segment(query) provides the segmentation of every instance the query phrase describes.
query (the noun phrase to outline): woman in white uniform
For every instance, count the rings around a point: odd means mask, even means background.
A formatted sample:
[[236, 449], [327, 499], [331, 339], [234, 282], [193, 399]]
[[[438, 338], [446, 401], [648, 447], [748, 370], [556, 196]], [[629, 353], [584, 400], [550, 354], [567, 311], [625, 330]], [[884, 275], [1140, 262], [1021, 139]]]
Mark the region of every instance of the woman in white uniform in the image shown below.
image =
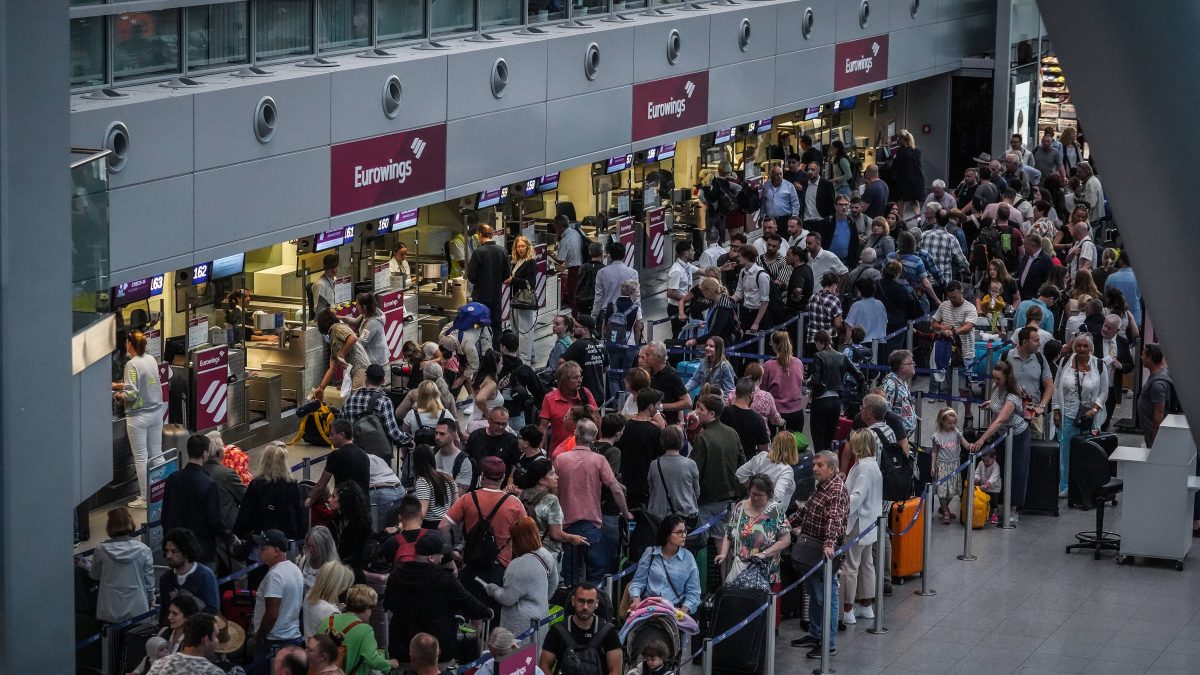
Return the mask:
[[142, 331], [134, 330], [128, 333], [125, 347], [130, 358], [125, 367], [123, 381], [113, 384], [114, 398], [124, 405], [128, 440], [133, 454], [139, 489], [138, 497], [128, 504], [128, 508], [146, 508], [147, 466], [162, 458], [163, 412], [163, 401], [157, 361], [152, 355], [146, 353], [147, 340]]

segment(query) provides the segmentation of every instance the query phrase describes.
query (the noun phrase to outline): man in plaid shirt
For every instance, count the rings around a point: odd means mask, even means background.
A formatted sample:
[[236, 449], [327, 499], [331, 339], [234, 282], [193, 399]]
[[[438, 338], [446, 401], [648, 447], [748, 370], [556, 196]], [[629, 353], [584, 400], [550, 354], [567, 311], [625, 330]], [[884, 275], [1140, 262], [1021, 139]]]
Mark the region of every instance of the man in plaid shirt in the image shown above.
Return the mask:
[[386, 434], [394, 446], [406, 444], [409, 437], [401, 431], [396, 419], [394, 409], [388, 396], [381, 389], [385, 376], [383, 367], [377, 364], [372, 364], [366, 368], [366, 386], [354, 390], [345, 400], [338, 417], [352, 423], [367, 413], [374, 413], [382, 420]]
[[[845, 535], [849, 508], [849, 496], [840, 473], [837, 456], [827, 449], [815, 454], [813, 468], [816, 485], [810, 497], [797, 513], [798, 526], [793, 532], [793, 538], [804, 536], [823, 542], [823, 552], [828, 564], [833, 564], [833, 555]], [[836, 654], [837, 623], [840, 612], [840, 600], [837, 570], [832, 573], [831, 605], [824, 608], [823, 573], [812, 574], [804, 583], [812, 608], [808, 635], [792, 640], [792, 646], [809, 648], [808, 658], [821, 658], [822, 627], [827, 620], [830, 630], [830, 655]]]
[[929, 257], [940, 274], [942, 287], [955, 277], [955, 272], [967, 269], [968, 263], [957, 238], [945, 229], [949, 221], [949, 213], [944, 209], [940, 209], [937, 214], [934, 227], [924, 233], [921, 239], [921, 248]]
[[813, 343], [818, 332], [824, 330], [831, 334], [835, 334], [841, 331], [843, 322], [841, 300], [836, 292], [839, 284], [839, 276], [836, 272], [830, 271], [823, 274], [819, 280], [821, 289], [810, 298], [807, 308], [809, 315], [807, 323], [807, 343]]

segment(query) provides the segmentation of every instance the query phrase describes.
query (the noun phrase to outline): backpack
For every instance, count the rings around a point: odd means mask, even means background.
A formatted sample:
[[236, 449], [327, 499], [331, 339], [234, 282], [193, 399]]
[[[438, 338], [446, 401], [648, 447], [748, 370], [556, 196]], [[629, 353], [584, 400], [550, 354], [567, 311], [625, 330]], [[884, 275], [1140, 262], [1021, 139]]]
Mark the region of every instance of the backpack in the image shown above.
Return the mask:
[[478, 485], [481, 473], [481, 469], [477, 461], [465, 451], [461, 451], [454, 461], [452, 468], [453, 475], [452, 482], [456, 482], [457, 476], [462, 467], [463, 463], [469, 461], [471, 465], [471, 489]]
[[478, 492], [471, 492], [471, 498], [476, 510], [480, 516], [480, 520], [465, 534], [463, 556], [464, 562], [469, 566], [476, 569], [485, 569], [496, 561], [500, 549], [492, 528], [491, 522], [505, 501], [512, 495], [507, 492], [503, 493], [488, 515], [484, 517], [478, 498]]
[[758, 211], [761, 207], [761, 198], [758, 190], [748, 185], [744, 185], [742, 190], [737, 194], [736, 199], [737, 209], [746, 214], [751, 214]]
[[403, 531], [397, 532], [394, 537], [399, 546], [393, 560], [393, 565], [412, 561], [415, 556], [416, 543], [432, 530], [421, 528], [418, 532], [416, 539], [410, 542], [404, 535]]
[[719, 213], [723, 215], [729, 214], [738, 209], [737, 204], [727, 187], [727, 183], [723, 185], [723, 179], [717, 179], [712, 181], [710, 188], [711, 195], [710, 199]]
[[567, 620], [554, 625], [554, 630], [558, 631], [566, 647], [565, 652], [557, 658], [557, 674], [562, 675], [604, 675], [607, 671], [606, 656], [602, 650], [602, 646], [610, 631], [615, 630], [611, 624], [596, 617], [595, 621], [600, 621], [600, 628], [587, 644], [582, 645], [575, 641], [570, 632]]
[[883, 449], [879, 457], [883, 481], [883, 500], [888, 501], [903, 501], [911, 498], [915, 493], [913, 459], [904, 453], [900, 445], [896, 442], [887, 441], [884, 435], [877, 429], [872, 429], [882, 445]]
[[376, 396], [383, 396], [381, 392], [374, 390], [369, 402], [367, 411], [352, 422], [353, 437], [355, 444], [368, 453], [381, 458], [390, 464], [393, 456], [393, 449], [391, 441], [387, 434], [383, 420], [374, 411]]
[[[347, 635], [355, 627], [364, 623], [360, 620], [356, 620], [347, 625], [343, 631], [335, 631], [333, 624], [334, 616], [331, 615], [327, 620], [326, 631], [338, 646], [338, 650], [336, 664], [343, 672], [350, 672], [354, 669], [349, 667], [346, 661], [347, 649], [344, 643]], [[360, 665], [355, 662], [354, 666]]]
[[363, 561], [363, 570], [381, 574], [389, 573], [393, 568], [394, 560], [383, 555], [383, 549], [387, 542], [392, 539], [392, 535], [382, 531], [372, 533], [365, 542], [360, 559]]
[[1151, 374], [1143, 386], [1143, 389], [1148, 389], [1155, 384], [1160, 383], [1165, 383], [1168, 388], [1167, 400], [1164, 406], [1164, 412], [1167, 414], [1182, 414], [1183, 411], [1172, 380], [1160, 370], [1159, 373]]
[[[423, 423], [420, 413], [414, 408], [412, 411], [416, 422], [417, 428], [413, 436], [414, 445], [422, 445], [435, 446], [436, 434], [436, 424], [433, 426], [427, 426]], [[439, 423], [446, 413], [444, 409], [438, 418]]]
[[322, 401], [313, 401], [298, 408], [297, 413], [300, 417], [297, 433], [289, 444], [295, 444], [302, 439], [308, 444], [313, 445], [331, 447], [330, 432], [331, 424], [335, 417], [335, 412]]
[[580, 223], [572, 223], [570, 227], [578, 233], [579, 237], [579, 252], [581, 263], [586, 262], [590, 260], [590, 247], [593, 242], [584, 232]]
[[618, 310], [617, 305], [621, 298], [609, 303], [606, 312], [605, 338], [607, 342], [618, 345], [628, 345], [628, 339], [632, 333], [637, 314], [640, 309], [640, 304], [631, 300], [625, 311]]
[[1011, 227], [1011, 224], [1003, 224], [996, 227], [999, 237], [1000, 250], [1007, 267], [1016, 268], [1018, 261], [1018, 253], [1021, 249], [1022, 243], [1022, 238], [1018, 228]]

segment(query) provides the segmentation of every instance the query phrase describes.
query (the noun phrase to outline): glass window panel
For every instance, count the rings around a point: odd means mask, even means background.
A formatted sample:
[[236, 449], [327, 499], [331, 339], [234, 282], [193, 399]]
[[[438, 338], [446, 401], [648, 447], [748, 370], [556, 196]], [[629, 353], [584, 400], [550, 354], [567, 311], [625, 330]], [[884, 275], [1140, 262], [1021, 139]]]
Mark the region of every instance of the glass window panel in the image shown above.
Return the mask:
[[377, 0], [377, 32], [379, 41], [404, 40], [423, 37], [424, 29], [424, 0]]
[[327, 50], [370, 45], [370, 0], [320, 0], [320, 49]]
[[117, 15], [112, 18], [114, 80], [120, 80], [180, 72], [179, 33], [179, 9], [148, 12], [135, 12]]
[[312, 35], [312, 0], [257, 0], [255, 11], [256, 56], [261, 59], [279, 58], [294, 55], [309, 54], [313, 52]]
[[654, 5], [657, 6], [669, 5], [682, 3], [685, 0], [655, 0]]
[[473, 31], [475, 26], [474, 0], [436, 0], [431, 7], [431, 33], [436, 34], [458, 33]]
[[103, 84], [105, 76], [104, 41], [104, 17], [91, 17], [70, 20], [70, 36], [71, 56], [70, 61], [72, 86], [87, 86]]
[[605, 14], [609, 13], [609, 0], [573, 0], [572, 17], [578, 17], [590, 15]]
[[480, 4], [481, 10], [480, 23], [481, 29], [488, 29], [506, 26], [522, 25], [522, 0], [486, 0]]
[[101, 4], [106, 0], [70, 0], [70, 5], [88, 5]]
[[529, 23], [534, 23], [566, 19], [567, 17], [567, 4], [566, 0], [529, 0], [528, 10], [529, 14]]
[[645, 9], [648, 5], [648, 0], [613, 0], [613, 10], [618, 12], [639, 9]]
[[189, 7], [187, 24], [188, 68], [193, 69], [247, 63], [249, 59], [248, 7], [246, 2]]

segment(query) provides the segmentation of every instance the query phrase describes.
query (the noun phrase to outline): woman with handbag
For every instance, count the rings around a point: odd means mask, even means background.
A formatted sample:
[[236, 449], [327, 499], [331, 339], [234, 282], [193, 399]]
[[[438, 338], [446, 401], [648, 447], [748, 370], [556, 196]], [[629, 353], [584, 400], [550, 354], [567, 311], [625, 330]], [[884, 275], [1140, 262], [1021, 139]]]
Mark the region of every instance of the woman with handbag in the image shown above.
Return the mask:
[[790, 530], [784, 525], [783, 510], [774, 499], [774, 482], [768, 475], [756, 474], [748, 480], [748, 497], [734, 504], [726, 528], [725, 536], [721, 541], [720, 552], [713, 561], [720, 566], [728, 559], [730, 563], [728, 573], [724, 579], [728, 582], [735, 580], [753, 558], [765, 560], [768, 565], [769, 580], [774, 590], [778, 590], [779, 578], [779, 556], [791, 543]]
[[[877, 438], [870, 429], [860, 429], [850, 433], [849, 446], [856, 459], [847, 476], [845, 485], [849, 498], [849, 508], [847, 540], [852, 541], [876, 522], [883, 510], [882, 485], [882, 473], [875, 455]], [[876, 582], [876, 571], [871, 549], [877, 539], [877, 531], [873, 530], [847, 550], [843, 563], [841, 590], [844, 615], [843, 623], [854, 624], [858, 618], [873, 619]]]
[[1105, 418], [1105, 405], [1108, 394], [1108, 379], [1103, 370], [1103, 361], [1093, 356], [1093, 343], [1089, 333], [1079, 333], [1071, 344], [1073, 348], [1072, 355], [1061, 364], [1056, 378], [1052, 406], [1055, 425], [1060, 428], [1060, 474], [1059, 481], [1060, 497], [1065, 497], [1069, 472], [1069, 456], [1071, 439], [1077, 435], [1090, 433], [1101, 428]]
[[517, 236], [514, 241], [512, 251], [512, 275], [506, 281], [511, 290], [511, 305], [514, 328], [519, 338], [519, 357], [527, 364], [533, 364], [535, 338], [533, 334], [538, 306], [536, 295], [536, 281], [537, 265], [532, 244], [526, 236]]
[[630, 606], [636, 606], [644, 597], [661, 597], [688, 614], [695, 614], [700, 604], [700, 583], [698, 566], [691, 552], [685, 546], [689, 527], [680, 515], [672, 514], [664, 517], [659, 526], [654, 546], [646, 549], [640, 560], [629, 588]]

